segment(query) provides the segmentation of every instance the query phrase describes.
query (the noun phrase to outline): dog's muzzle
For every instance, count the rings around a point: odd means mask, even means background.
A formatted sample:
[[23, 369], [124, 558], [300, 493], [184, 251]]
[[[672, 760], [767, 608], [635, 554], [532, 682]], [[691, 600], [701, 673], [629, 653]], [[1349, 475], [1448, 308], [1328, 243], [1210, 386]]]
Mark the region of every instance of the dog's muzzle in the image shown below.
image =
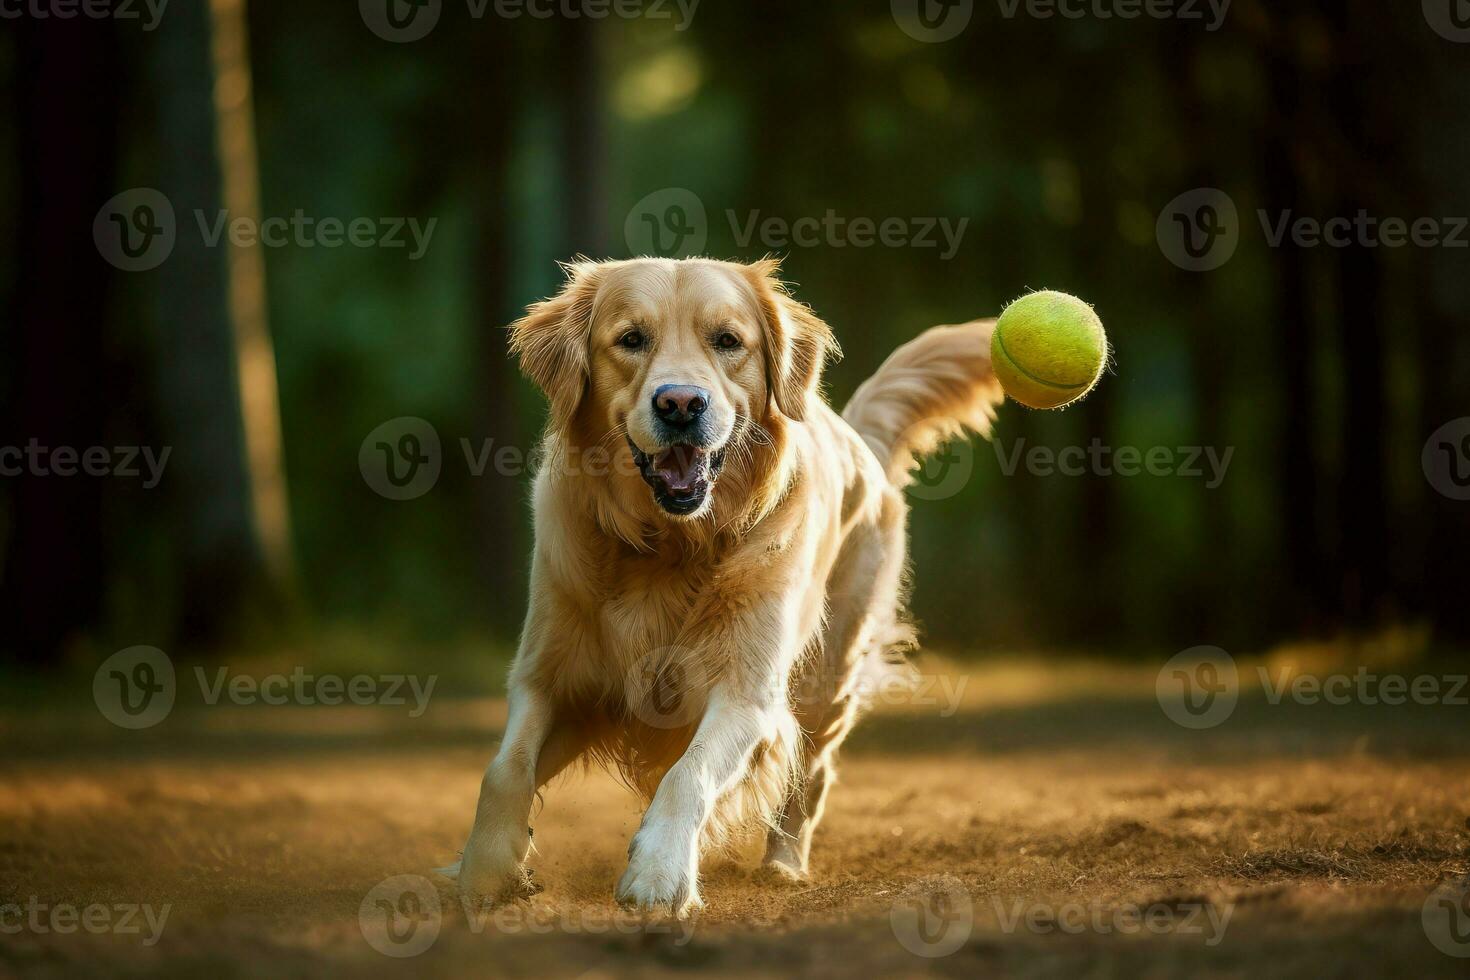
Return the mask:
[[629, 437], [627, 442], [643, 479], [652, 490], [656, 501], [667, 512], [676, 516], [686, 516], [700, 510], [723, 466], [725, 455], [724, 448], [712, 451], [686, 444], [678, 444], [650, 453], [642, 451]]

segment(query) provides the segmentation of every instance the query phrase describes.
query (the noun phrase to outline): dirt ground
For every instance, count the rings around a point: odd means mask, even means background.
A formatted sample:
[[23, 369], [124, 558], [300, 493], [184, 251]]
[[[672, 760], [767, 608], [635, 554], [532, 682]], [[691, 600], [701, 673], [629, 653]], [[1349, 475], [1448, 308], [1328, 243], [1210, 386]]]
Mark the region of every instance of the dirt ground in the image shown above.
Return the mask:
[[[1470, 952], [1470, 904], [1435, 945], [1431, 891], [1470, 872], [1470, 707], [1276, 704], [1252, 689], [1219, 727], [1197, 732], [1171, 723], [1155, 701], [1153, 670], [1032, 661], [990, 664], [943, 677], [966, 686], [958, 702], [940, 693], [880, 709], [854, 733], [814, 849], [811, 881], [789, 885], [758, 872], [758, 847], [705, 861], [705, 912], [688, 924], [618, 912], [610, 897], [639, 815], [633, 797], [604, 775], [574, 775], [551, 785], [533, 821], [542, 894], [528, 904], [468, 916], [434, 867], [453, 861], [468, 829], [479, 781], [505, 713], [496, 698], [455, 700], [442, 690], [419, 719], [387, 707], [179, 707], [159, 726], [139, 732], [111, 727], [82, 696], [70, 709], [12, 709], [0, 722], [8, 749], [0, 769], [0, 907], [0, 977], [128, 975], [198, 976], [475, 975], [586, 977], [704, 975], [1293, 976], [1466, 976]], [[67, 917], [93, 915], [96, 935]]]

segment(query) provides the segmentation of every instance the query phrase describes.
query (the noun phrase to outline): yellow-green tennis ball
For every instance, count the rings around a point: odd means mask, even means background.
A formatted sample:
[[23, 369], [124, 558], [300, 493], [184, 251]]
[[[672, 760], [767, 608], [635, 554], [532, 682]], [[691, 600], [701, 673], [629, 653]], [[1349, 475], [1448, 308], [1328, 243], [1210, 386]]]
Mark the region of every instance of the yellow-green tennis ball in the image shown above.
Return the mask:
[[1102, 323], [1090, 305], [1076, 297], [1052, 290], [1028, 294], [1009, 305], [1000, 316], [992, 337], [991, 354], [994, 371], [1008, 395], [1017, 402], [1035, 409], [1059, 409], [1087, 395], [1099, 380], [1107, 360], [1108, 344]]

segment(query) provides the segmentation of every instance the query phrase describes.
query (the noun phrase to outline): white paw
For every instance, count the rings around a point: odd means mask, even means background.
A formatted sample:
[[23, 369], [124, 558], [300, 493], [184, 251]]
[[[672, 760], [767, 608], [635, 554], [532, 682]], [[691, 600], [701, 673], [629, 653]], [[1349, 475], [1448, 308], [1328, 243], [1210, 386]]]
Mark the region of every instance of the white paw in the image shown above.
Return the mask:
[[617, 886], [616, 897], [620, 903], [644, 909], [668, 908], [674, 915], [681, 918], [704, 905], [698, 890], [698, 849], [683, 835], [668, 833], [655, 825], [642, 827], [634, 837], [629, 850], [629, 863]]
[[443, 871], [456, 879], [461, 897], [468, 902], [477, 903], [487, 900], [496, 903], [529, 897], [542, 890], [523, 863], [529, 849], [529, 839], [517, 840], [506, 834], [472, 834], [459, 864]]

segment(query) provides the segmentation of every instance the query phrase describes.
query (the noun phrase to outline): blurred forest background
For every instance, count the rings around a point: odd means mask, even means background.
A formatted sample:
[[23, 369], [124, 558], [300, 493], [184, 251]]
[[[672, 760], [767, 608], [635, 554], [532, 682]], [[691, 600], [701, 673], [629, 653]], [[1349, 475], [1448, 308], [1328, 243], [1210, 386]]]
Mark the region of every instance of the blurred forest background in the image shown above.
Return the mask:
[[[173, 447], [164, 480], [23, 475], [0, 479], [0, 545], [6, 655], [23, 663], [87, 662], [132, 643], [192, 650], [343, 633], [412, 649], [510, 648], [522, 614], [530, 537], [525, 476], [473, 475], [459, 444], [531, 447], [545, 406], [506, 355], [504, 324], [559, 285], [558, 258], [628, 255], [624, 221], [636, 203], [665, 188], [689, 188], [709, 211], [708, 255], [755, 260], [772, 248], [735, 236], [725, 216], [969, 219], [960, 249], [781, 247], [787, 277], [837, 332], [847, 355], [827, 376], [838, 405], [897, 344], [930, 325], [992, 314], [1029, 288], [1067, 289], [1096, 304], [1116, 348], [1116, 369], [1083, 405], [1061, 414], [1003, 410], [996, 446], [1212, 447], [1235, 452], [1218, 489], [1195, 477], [1008, 474], [992, 446], [975, 446], [973, 478], [953, 497], [914, 501], [915, 609], [932, 643], [959, 651], [1070, 649], [1146, 656], [1206, 643], [1237, 649], [1406, 627], [1463, 650], [1470, 506], [1436, 493], [1420, 466], [1428, 435], [1470, 410], [1470, 250], [1270, 247], [1254, 215], [1470, 216], [1470, 49], [1431, 30], [1418, 3], [1235, 0], [1218, 31], [1197, 20], [1011, 17], [984, 1], [958, 38], [925, 44], [901, 30], [886, 0], [703, 0], [685, 31], [680, 17], [508, 19], [445, 0], [437, 29], [413, 43], [387, 43], [352, 2], [172, 0], [154, 31], [125, 20], [7, 18], [0, 33], [0, 74], [12, 106], [0, 122], [2, 344], [0, 445]], [[437, 220], [428, 251], [349, 247], [207, 248], [194, 228], [193, 209], [277, 216]], [[1167, 202], [1196, 187], [1220, 187], [1239, 205], [1242, 226], [1236, 257], [1213, 273], [1183, 272], [1159, 248], [1154, 225]], [[402, 415], [428, 419], [443, 440], [443, 473], [431, 492], [408, 502], [380, 497], [358, 471], [359, 448], [373, 428]], [[172, 256], [153, 271], [121, 272], [98, 253], [92, 222], [106, 200], [135, 186], [161, 189], [179, 214]]]

